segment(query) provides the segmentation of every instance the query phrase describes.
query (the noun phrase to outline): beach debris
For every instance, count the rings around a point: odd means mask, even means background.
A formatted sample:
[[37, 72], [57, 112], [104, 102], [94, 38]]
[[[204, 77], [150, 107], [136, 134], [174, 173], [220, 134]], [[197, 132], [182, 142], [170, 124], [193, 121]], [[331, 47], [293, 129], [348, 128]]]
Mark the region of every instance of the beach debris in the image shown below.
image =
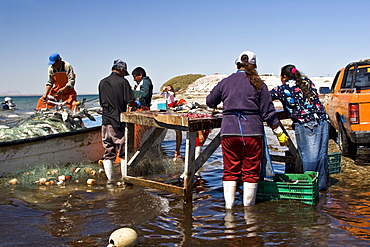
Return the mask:
[[18, 179], [14, 178], [10, 180], [9, 179], [9, 184], [14, 185], [18, 183]]
[[94, 185], [96, 182], [96, 180], [94, 179], [88, 179], [87, 181], [87, 185]]
[[78, 168], [79, 170], [83, 170], [87, 169], [88, 173], [80, 172], [73, 172], [71, 166], [66, 167], [66, 166], [59, 164], [41, 164], [30, 167], [7, 174], [3, 175], [9, 185], [32, 186], [37, 185], [41, 187], [56, 185], [62, 186], [79, 182], [86, 183], [88, 179], [95, 179], [94, 183], [98, 183], [98, 179], [105, 179], [105, 176], [101, 177], [98, 176], [98, 172], [101, 168], [97, 164], [91, 163], [81, 163], [79, 164], [71, 164], [72, 166]]
[[74, 168], [73, 167], [73, 172], [76, 173], [77, 173], [82, 169], [78, 167]]
[[136, 232], [134, 229], [127, 227], [123, 228], [121, 228], [115, 231], [110, 235], [109, 239], [109, 243], [107, 247], [129, 247], [137, 245], [137, 239], [138, 237]]
[[46, 178], [39, 178], [38, 183], [41, 185], [45, 185], [46, 181], [47, 181]]

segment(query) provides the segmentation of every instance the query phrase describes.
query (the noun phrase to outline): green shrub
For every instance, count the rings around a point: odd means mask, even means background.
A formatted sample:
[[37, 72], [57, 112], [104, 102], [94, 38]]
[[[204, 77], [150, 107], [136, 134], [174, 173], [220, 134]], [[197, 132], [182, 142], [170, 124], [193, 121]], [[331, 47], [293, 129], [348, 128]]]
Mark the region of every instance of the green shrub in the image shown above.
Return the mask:
[[191, 84], [197, 80], [198, 79], [205, 76], [206, 75], [196, 74], [186, 74], [188, 75], [183, 75], [175, 77], [169, 80], [162, 85], [160, 91], [161, 91], [163, 87], [170, 85], [174, 88], [175, 92], [179, 91], [180, 90], [186, 90], [190, 84]]

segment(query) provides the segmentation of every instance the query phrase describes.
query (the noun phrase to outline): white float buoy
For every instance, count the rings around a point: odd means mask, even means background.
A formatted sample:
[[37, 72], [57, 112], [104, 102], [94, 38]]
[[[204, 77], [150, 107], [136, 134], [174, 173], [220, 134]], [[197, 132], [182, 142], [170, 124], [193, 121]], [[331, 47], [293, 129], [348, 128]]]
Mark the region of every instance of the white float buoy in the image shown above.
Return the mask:
[[110, 236], [109, 241], [109, 245], [106, 247], [131, 247], [137, 245], [137, 234], [135, 230], [131, 228], [126, 228], [128, 227], [124, 228], [121, 228], [113, 232]]

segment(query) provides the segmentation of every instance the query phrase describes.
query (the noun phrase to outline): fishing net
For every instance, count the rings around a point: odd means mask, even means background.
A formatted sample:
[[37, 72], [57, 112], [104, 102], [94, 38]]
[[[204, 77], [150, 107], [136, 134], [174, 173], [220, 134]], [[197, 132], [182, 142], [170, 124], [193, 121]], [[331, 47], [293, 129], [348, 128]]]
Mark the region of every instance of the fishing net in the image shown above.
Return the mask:
[[0, 142], [31, 138], [53, 134], [61, 133], [84, 128], [83, 124], [82, 119], [79, 115], [72, 115], [65, 112], [50, 112], [46, 113], [40, 112], [42, 113], [36, 113], [27, 118], [20, 121], [15, 125], [11, 127], [4, 125], [0, 125]]
[[[80, 163], [76, 164], [70, 163], [64, 164], [42, 164], [29, 166], [25, 167], [21, 170], [15, 171], [11, 173], [5, 175], [0, 179], [2, 179], [3, 185], [8, 184], [16, 184], [24, 186], [46, 185], [55, 186], [59, 183], [64, 185], [67, 183], [79, 183], [86, 184], [88, 179], [94, 179], [97, 183], [100, 181], [105, 182], [106, 178], [103, 170], [101, 165], [92, 163]], [[62, 183], [59, 181], [64, 181]]]

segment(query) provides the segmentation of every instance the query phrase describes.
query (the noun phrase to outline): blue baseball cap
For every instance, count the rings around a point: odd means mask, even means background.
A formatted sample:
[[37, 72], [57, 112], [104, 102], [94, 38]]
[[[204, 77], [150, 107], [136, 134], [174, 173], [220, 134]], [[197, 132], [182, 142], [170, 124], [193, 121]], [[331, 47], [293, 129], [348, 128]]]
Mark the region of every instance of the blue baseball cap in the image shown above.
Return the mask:
[[54, 53], [49, 56], [49, 61], [48, 65], [53, 65], [57, 60], [61, 59], [60, 55], [58, 53]]

